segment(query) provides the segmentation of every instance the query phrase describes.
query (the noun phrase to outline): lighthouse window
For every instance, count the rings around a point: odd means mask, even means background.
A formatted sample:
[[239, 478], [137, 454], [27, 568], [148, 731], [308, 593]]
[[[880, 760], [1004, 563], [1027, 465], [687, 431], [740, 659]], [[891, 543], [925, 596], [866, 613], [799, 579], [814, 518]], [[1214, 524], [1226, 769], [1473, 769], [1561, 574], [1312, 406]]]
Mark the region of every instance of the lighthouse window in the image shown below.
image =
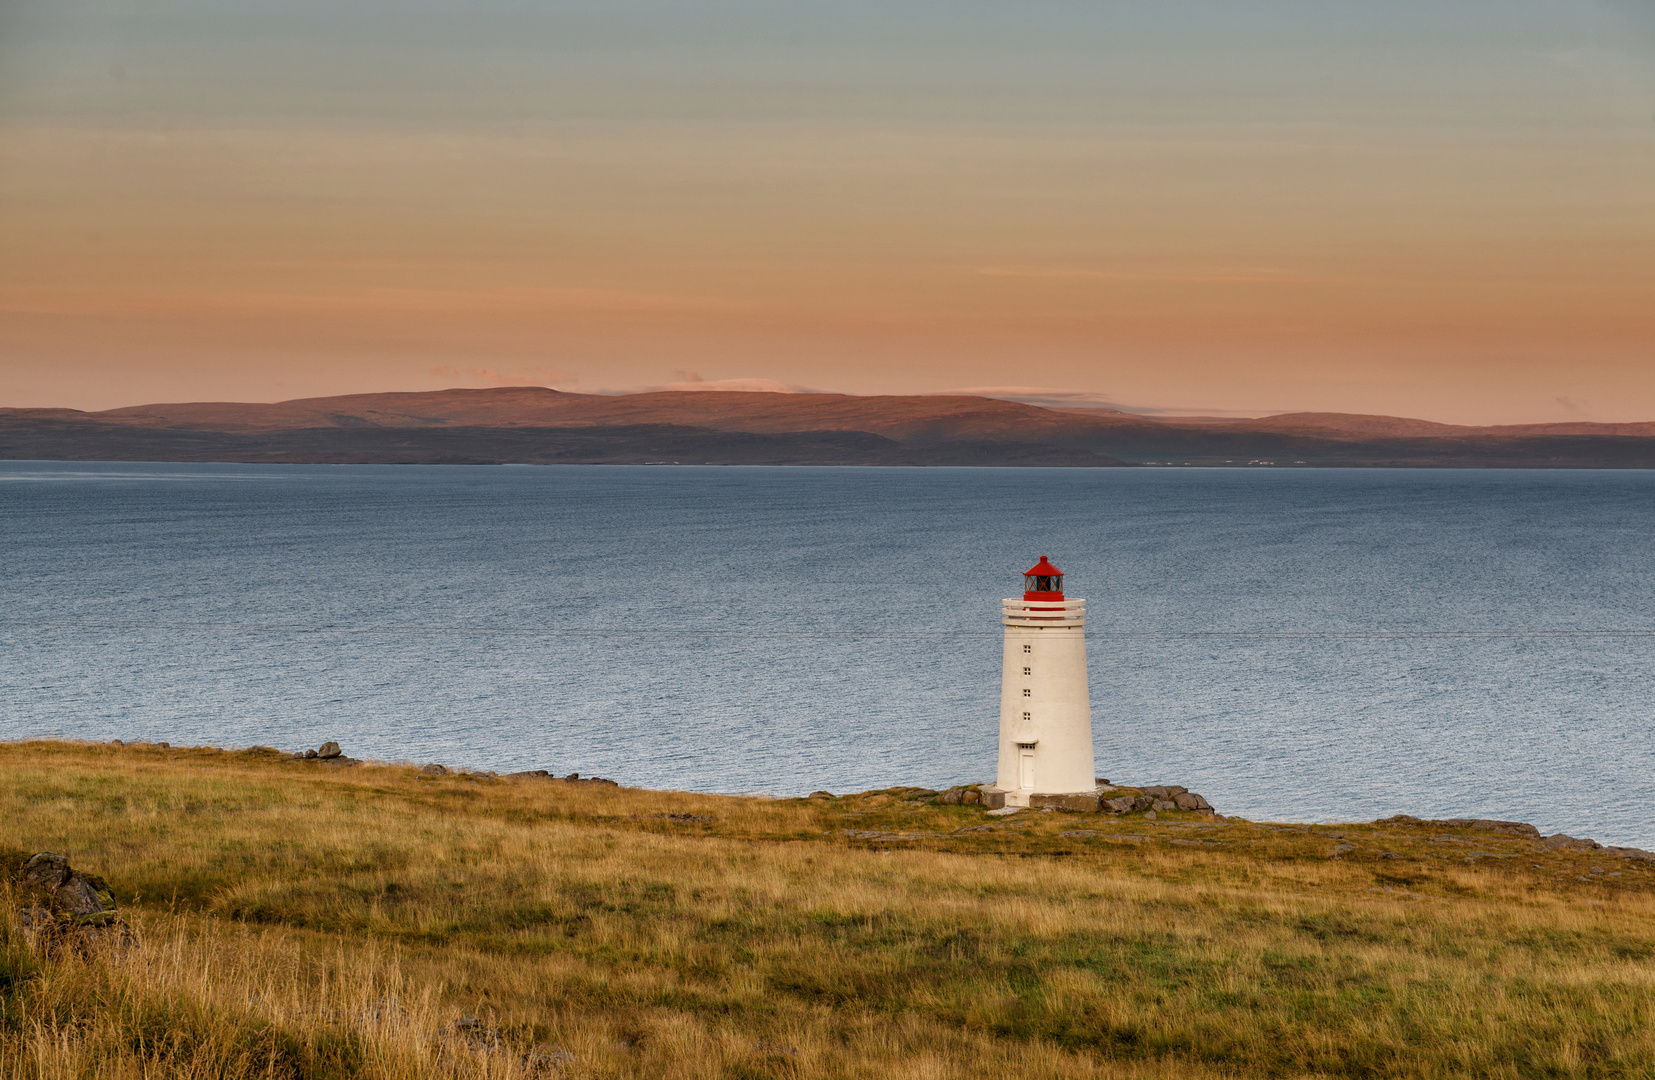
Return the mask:
[[1031, 697], [1032, 695], [1031, 689], [1027, 688], [1023, 688], [1023, 697]]
[[1031, 712], [1025, 711], [1022, 715], [1022, 719], [1025, 721], [1031, 720]]
[[1023, 651], [1026, 655], [1032, 653], [1032, 644], [1023, 644]]
[[1022, 672], [1024, 676], [1028, 676], [1032, 675], [1032, 668], [1028, 666], [1024, 666]]

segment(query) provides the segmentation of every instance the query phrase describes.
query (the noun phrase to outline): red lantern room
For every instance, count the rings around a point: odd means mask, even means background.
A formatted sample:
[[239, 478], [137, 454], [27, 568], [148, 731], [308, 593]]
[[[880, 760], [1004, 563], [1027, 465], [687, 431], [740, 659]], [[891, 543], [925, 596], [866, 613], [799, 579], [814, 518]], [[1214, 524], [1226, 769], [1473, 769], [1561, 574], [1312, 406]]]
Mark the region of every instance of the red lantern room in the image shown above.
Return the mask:
[[1037, 565], [1025, 572], [1025, 587], [1024, 600], [1045, 600], [1060, 601], [1064, 599], [1062, 588], [1063, 572], [1049, 562], [1047, 556], [1042, 555]]

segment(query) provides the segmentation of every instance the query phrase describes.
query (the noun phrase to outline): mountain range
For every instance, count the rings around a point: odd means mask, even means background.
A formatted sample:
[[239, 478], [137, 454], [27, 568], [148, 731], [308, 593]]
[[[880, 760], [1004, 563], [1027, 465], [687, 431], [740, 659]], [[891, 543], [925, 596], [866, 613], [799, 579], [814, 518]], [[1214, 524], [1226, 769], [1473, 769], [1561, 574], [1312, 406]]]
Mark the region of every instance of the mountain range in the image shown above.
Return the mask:
[[1127, 465], [1655, 468], [1655, 422], [1464, 426], [1385, 416], [1332, 413], [1290, 413], [1257, 418], [1151, 417], [1110, 409], [1051, 408], [971, 395], [860, 396], [816, 393], [676, 391], [615, 395], [578, 394], [533, 386], [333, 396], [269, 403], [199, 402], [143, 405], [93, 412], [56, 408], [0, 408], [0, 459], [376, 463], [510, 463], [1123, 466]]

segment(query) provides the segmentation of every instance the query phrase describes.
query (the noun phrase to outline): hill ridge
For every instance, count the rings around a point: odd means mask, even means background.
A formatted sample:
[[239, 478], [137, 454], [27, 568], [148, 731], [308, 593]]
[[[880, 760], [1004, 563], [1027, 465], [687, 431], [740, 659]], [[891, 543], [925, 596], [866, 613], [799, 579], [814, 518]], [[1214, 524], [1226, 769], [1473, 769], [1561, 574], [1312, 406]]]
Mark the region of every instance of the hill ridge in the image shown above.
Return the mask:
[[1655, 468], [1655, 422], [1472, 426], [1369, 414], [1298, 412], [1253, 418], [1151, 417], [1110, 410], [1052, 408], [978, 395], [865, 395], [716, 390], [597, 395], [534, 386], [406, 391], [300, 398], [276, 402], [182, 402], [145, 404], [98, 411], [0, 408], [0, 457], [15, 459], [342, 462], [436, 462], [625, 463], [662, 461], [745, 464], [1216, 465]]

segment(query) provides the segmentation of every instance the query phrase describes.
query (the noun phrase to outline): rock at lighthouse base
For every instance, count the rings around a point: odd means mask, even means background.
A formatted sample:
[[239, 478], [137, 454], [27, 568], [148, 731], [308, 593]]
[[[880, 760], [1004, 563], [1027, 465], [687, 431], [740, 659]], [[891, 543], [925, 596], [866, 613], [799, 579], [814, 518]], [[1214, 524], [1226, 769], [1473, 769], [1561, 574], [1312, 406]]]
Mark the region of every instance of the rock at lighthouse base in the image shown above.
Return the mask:
[[1049, 809], [1073, 812], [1097, 812], [1099, 808], [1099, 799], [1096, 791], [1076, 793], [1042, 793], [1032, 794], [1029, 798], [1030, 809]]

